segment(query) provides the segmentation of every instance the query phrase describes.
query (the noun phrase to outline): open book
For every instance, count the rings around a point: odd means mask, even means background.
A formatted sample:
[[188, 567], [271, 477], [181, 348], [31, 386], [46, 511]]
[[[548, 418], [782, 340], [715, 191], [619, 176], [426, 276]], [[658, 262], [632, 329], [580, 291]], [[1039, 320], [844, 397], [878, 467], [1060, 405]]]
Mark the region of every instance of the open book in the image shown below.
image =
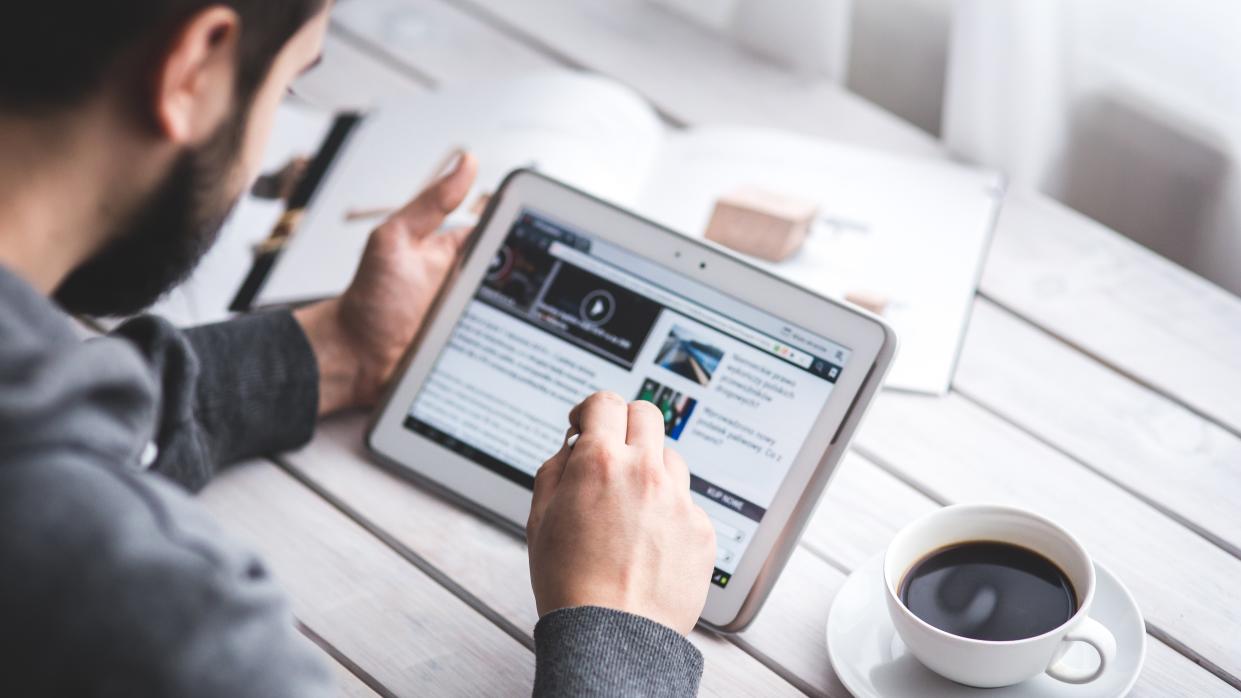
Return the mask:
[[948, 389], [990, 234], [1003, 192], [999, 175], [944, 162], [906, 158], [771, 130], [718, 126], [669, 130], [643, 99], [622, 86], [602, 78], [559, 72], [500, 82], [460, 87], [376, 109], [351, 135], [311, 201], [305, 217], [256, 296], [256, 305], [284, 304], [335, 295], [349, 285], [369, 232], [380, 219], [370, 215], [405, 203], [422, 185], [450, 148], [461, 145], [480, 157], [477, 187], [452, 223], [471, 223], [468, 203], [496, 187], [507, 172], [519, 167], [534, 168], [690, 236], [702, 236], [718, 196], [749, 185], [817, 202], [820, 213], [802, 250], [780, 263], [751, 260], [799, 284], [838, 299], [854, 293], [887, 298], [883, 313], [897, 331], [902, 347], [886, 384], [892, 387], [937, 394]]

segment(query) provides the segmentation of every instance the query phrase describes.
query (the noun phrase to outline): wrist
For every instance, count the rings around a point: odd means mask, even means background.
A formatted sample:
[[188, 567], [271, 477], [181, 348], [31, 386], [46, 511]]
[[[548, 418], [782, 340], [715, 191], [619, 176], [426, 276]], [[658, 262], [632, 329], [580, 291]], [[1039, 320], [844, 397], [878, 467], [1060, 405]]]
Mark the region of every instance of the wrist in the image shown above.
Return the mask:
[[306, 336], [314, 354], [319, 372], [319, 392], [318, 415], [322, 416], [358, 405], [359, 386], [362, 372], [358, 355], [351, 345], [340, 319], [340, 300], [332, 299], [298, 309], [293, 314]]

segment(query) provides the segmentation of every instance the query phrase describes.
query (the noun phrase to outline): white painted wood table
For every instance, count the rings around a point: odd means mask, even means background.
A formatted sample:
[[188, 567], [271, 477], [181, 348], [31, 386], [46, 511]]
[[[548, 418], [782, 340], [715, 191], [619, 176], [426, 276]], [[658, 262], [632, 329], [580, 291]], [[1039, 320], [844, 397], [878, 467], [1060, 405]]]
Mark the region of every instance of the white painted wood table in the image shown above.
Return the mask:
[[[750, 629], [736, 637], [691, 636], [705, 656], [704, 695], [848, 695], [829, 667], [823, 633], [830, 602], [848, 573], [877, 552], [904, 522], [948, 502], [991, 501], [1030, 507], [1065, 524], [1132, 589], [1148, 621], [1149, 653], [1135, 696], [1237, 696], [1241, 684], [1241, 301], [1114, 233], [1036, 194], [1016, 190], [1008, 198], [988, 261], [952, 393], [940, 399], [890, 392], [882, 394], [764, 611]], [[531, 631], [536, 621], [523, 541], [373, 466], [361, 449], [362, 415], [348, 415], [323, 424], [312, 444], [299, 452], [236, 467], [211, 486], [202, 497], [228, 528], [265, 553], [291, 596], [303, 631], [331, 656], [346, 695], [528, 694], [534, 670]], [[645, 95], [674, 126], [709, 121], [769, 125], [905, 153], [945, 157], [936, 141], [883, 111], [835, 88], [795, 78], [639, 0], [344, 0], [336, 11], [324, 65], [300, 91], [328, 105], [365, 104], [383, 96], [434, 89], [461, 81], [567, 65], [610, 75]]]

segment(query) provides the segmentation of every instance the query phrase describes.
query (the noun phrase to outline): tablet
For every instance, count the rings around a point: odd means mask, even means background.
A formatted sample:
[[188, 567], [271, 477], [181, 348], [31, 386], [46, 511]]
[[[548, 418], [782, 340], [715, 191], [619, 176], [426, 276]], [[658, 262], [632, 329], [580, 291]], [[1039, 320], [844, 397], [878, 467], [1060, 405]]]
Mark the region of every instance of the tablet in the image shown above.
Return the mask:
[[880, 319], [793, 285], [744, 262], [723, 249], [690, 239], [532, 171], [510, 173], [492, 200], [466, 250], [368, 431], [367, 444], [384, 462], [517, 529], [527, 521], [535, 472], [563, 443], [570, 408], [595, 391], [606, 390], [655, 403], [664, 413], [667, 443], [684, 457], [690, 467], [692, 497], [710, 515], [717, 533], [717, 556], [701, 623], [725, 633], [741, 630], [753, 619], [794, 548], [854, 430], [878, 388], [895, 352], [895, 336]]

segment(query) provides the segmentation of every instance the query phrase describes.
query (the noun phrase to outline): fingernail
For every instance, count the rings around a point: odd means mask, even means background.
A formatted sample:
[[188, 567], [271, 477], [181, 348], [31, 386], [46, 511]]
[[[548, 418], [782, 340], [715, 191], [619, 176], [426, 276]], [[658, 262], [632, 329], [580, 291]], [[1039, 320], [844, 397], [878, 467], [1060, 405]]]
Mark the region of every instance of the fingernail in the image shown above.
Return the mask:
[[460, 148], [454, 148], [445, 158], [441, 165], [439, 172], [438, 179], [442, 181], [450, 178], [457, 174], [461, 167], [464, 160], [465, 151]]

